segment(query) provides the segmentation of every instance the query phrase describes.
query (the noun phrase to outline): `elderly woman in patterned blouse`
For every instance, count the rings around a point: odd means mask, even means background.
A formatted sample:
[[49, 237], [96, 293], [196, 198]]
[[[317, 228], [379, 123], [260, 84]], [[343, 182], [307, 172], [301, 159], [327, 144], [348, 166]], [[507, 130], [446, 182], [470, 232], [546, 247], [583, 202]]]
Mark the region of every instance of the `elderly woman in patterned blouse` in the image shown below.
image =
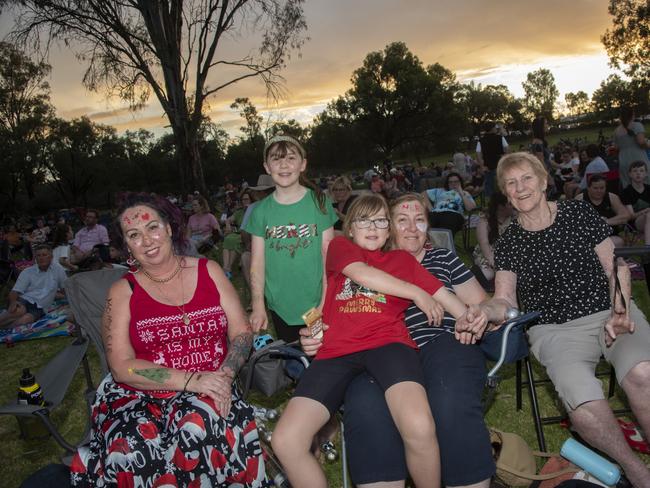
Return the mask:
[[619, 463], [634, 486], [650, 486], [650, 471], [628, 447], [602, 391], [600, 382], [595, 378], [594, 371], [601, 355], [615, 366], [618, 381], [626, 393], [635, 415], [644, 430], [650, 433], [650, 336], [650, 327], [641, 312], [631, 300], [630, 272], [623, 261], [615, 269], [610, 227], [587, 202], [574, 201], [549, 202], [546, 198], [547, 174], [545, 167], [537, 158], [527, 153], [518, 152], [502, 157], [497, 168], [497, 183], [519, 215], [495, 244], [496, 277], [494, 298], [484, 305], [489, 315], [517, 304], [517, 295], [524, 311], [538, 310], [542, 314], [539, 323], [528, 331], [532, 352], [545, 367], [568, 412], [572, 423], [582, 437], [594, 447], [606, 453]]

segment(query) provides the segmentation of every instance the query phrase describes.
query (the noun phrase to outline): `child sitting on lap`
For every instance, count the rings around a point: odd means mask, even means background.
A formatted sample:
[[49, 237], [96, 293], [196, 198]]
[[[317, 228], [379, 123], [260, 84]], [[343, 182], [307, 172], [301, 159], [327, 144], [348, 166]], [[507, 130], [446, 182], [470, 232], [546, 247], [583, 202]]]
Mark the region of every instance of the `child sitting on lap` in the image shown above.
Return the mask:
[[[427, 400], [416, 347], [403, 322], [404, 312], [412, 301], [432, 319], [441, 320], [442, 312], [436, 300], [455, 316], [467, 322], [464, 305], [406, 251], [382, 251], [389, 236], [389, 211], [385, 200], [380, 195], [367, 195], [356, 199], [346, 216], [343, 228], [344, 237], [336, 237], [329, 245], [326, 264], [327, 290], [323, 310], [325, 323], [329, 325], [316, 358], [303, 375], [275, 430], [272, 440], [273, 447], [284, 467], [292, 486], [326, 487], [327, 482], [317, 460], [310, 452], [312, 438], [341, 405], [348, 385], [357, 375], [365, 371], [369, 372], [384, 390], [389, 409], [403, 440], [409, 472], [416, 486], [440, 487], [440, 463], [434, 423]], [[480, 316], [476, 321], [486, 320]]]

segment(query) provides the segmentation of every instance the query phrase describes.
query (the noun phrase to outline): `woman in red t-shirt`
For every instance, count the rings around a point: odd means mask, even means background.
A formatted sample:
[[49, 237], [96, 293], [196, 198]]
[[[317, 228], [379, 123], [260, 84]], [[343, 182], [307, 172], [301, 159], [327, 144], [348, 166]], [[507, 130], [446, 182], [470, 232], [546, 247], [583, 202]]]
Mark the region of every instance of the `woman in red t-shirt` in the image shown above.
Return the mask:
[[313, 437], [341, 405], [347, 386], [357, 375], [365, 371], [369, 372], [383, 389], [392, 416], [403, 438], [409, 471], [416, 487], [440, 486], [440, 467], [434, 421], [430, 412], [415, 344], [410, 337], [403, 320], [405, 310], [413, 300], [426, 314], [430, 322], [440, 323], [442, 310], [438, 302], [453, 315], [470, 328], [487, 319], [482, 315], [471, 324], [467, 323], [466, 307], [406, 251], [382, 251], [389, 236], [389, 211], [384, 198], [378, 195], [366, 195], [356, 199], [346, 216], [343, 228], [344, 237], [335, 237], [328, 248], [326, 268], [327, 289], [322, 318], [329, 326], [315, 360], [303, 375], [293, 397], [285, 409], [272, 438], [273, 447], [294, 486], [326, 487], [326, 479], [310, 449]]

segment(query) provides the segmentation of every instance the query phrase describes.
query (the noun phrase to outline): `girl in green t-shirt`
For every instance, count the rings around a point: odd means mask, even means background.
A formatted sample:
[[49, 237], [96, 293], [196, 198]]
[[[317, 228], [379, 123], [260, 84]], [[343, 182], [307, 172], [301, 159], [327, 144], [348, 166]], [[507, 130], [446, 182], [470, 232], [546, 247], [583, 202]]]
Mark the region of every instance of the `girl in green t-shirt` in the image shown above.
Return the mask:
[[299, 339], [299, 330], [303, 325], [301, 317], [309, 308], [322, 306], [325, 291], [324, 272], [324, 259], [329, 243], [334, 236], [333, 225], [338, 220], [331, 204], [323, 193], [304, 176], [307, 163], [305, 151], [298, 141], [292, 137], [284, 135], [276, 135], [267, 142], [264, 151], [264, 167], [275, 183], [275, 190], [271, 195], [257, 203], [244, 229], [252, 235], [251, 282], [252, 303], [251, 324], [255, 332], [267, 328], [268, 320], [265, 305], [265, 297], [278, 338], [290, 343]]

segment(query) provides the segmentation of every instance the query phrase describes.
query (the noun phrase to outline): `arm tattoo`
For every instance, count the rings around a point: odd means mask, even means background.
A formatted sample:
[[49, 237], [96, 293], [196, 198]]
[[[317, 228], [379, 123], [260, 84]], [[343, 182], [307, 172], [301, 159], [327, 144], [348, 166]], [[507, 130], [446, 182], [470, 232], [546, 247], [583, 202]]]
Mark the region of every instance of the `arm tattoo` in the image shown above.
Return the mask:
[[236, 336], [229, 344], [229, 351], [222, 365], [222, 369], [230, 374], [234, 377], [249, 356], [252, 346], [253, 336], [251, 332], [246, 332]]
[[154, 382], [161, 384], [165, 383], [171, 376], [171, 372], [166, 368], [151, 368], [147, 369], [135, 369], [134, 373], [139, 375]]
[[108, 355], [112, 352], [112, 298], [107, 298], [105, 307], [102, 319], [103, 331], [102, 329], [103, 335], [104, 346]]

